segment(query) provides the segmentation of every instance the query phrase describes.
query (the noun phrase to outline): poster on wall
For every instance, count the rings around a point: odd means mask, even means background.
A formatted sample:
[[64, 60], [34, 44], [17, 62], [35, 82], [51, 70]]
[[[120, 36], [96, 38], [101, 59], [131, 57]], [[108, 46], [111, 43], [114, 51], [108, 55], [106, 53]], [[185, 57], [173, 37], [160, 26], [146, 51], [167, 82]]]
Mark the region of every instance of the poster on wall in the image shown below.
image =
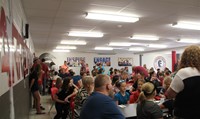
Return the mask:
[[101, 64], [103, 66], [110, 66], [111, 64], [111, 58], [109, 57], [94, 57], [94, 63], [97, 67], [98, 66]]
[[85, 57], [67, 57], [67, 60], [65, 60], [69, 63], [69, 67], [80, 67], [81, 66], [81, 62], [84, 61], [85, 63]]
[[133, 58], [127, 57], [128, 58], [121, 57], [119, 58], [118, 59], [118, 66], [132, 66], [133, 60]]
[[166, 66], [166, 62], [165, 58], [161, 56], [157, 56], [154, 60], [154, 64], [152, 65], [154, 65], [154, 69], [157, 69], [155, 70], [159, 69], [163, 71], [164, 70]]

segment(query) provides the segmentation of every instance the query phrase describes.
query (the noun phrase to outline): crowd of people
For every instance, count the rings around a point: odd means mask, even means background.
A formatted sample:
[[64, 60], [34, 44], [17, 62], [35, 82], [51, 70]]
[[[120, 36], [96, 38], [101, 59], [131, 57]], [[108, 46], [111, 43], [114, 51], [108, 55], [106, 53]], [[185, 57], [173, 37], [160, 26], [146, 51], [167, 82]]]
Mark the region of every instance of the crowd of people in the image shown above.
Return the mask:
[[[48, 78], [50, 79], [50, 87], [55, 86], [59, 91], [54, 95], [55, 101], [55, 106], [57, 113], [53, 119], [65, 119], [72, 116], [73, 111], [73, 117], [79, 119], [93, 119], [97, 118], [102, 119], [123, 119], [125, 118], [119, 109], [117, 105], [124, 105], [132, 103], [137, 103], [137, 119], [163, 119], [163, 114], [162, 109], [165, 108], [169, 109], [168, 117], [173, 117], [177, 119], [187, 118], [191, 118], [191, 114], [196, 119], [198, 118], [198, 107], [194, 107], [195, 104], [199, 102], [198, 97], [194, 98], [189, 98], [200, 93], [199, 86], [200, 68], [199, 64], [200, 58], [200, 50], [199, 46], [191, 46], [186, 48], [182, 55], [180, 62], [176, 71], [172, 72], [166, 67], [163, 72], [162, 70], [153, 68], [147, 69], [146, 64], [142, 66], [132, 66], [132, 73], [129, 73], [127, 66], [120, 69], [113, 69], [112, 66], [106, 74], [104, 67], [100, 65], [95, 67], [90, 71], [86, 62], [82, 62], [80, 70], [80, 75], [76, 75], [73, 70], [68, 68], [68, 64], [65, 60], [63, 65], [56, 69], [55, 63], [50, 63], [50, 70], [46, 70], [46, 66], [41, 65], [44, 63], [37, 58], [34, 59], [34, 63], [30, 77], [30, 88], [34, 98], [35, 105], [37, 112], [36, 114], [44, 114], [41, 110], [40, 94], [45, 94], [46, 83]], [[73, 110], [70, 109], [70, 101], [74, 101], [75, 106]], [[163, 102], [158, 105], [154, 100], [163, 100]], [[42, 83], [37, 82], [42, 78]], [[40, 90], [40, 84], [44, 87]]]

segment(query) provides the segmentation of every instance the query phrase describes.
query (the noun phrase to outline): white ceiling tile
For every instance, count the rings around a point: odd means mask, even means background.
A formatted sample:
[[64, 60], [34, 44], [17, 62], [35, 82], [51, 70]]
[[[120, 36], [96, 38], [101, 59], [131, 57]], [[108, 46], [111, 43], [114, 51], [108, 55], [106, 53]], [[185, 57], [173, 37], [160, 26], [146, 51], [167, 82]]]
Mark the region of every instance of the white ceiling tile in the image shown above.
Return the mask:
[[[177, 43], [175, 39], [184, 37], [191, 38], [200, 38], [199, 31], [179, 29], [170, 27], [169, 25], [180, 20], [200, 21], [200, 17], [199, 13], [200, 9], [200, 0], [22, 0], [23, 5], [30, 27], [30, 31], [36, 50], [41, 49], [45, 51], [53, 49], [60, 41], [64, 39], [77, 40], [85, 40], [89, 43], [85, 46], [79, 46], [75, 52], [98, 52], [92, 49], [96, 46], [106, 46], [110, 41], [117, 42], [121, 41], [124, 42], [133, 42], [146, 44], [147, 43], [151, 43], [154, 41], [138, 41], [129, 39], [130, 36], [134, 34], [151, 34], [159, 36], [160, 40], [155, 43], [170, 45], [169, 48], [176, 47], [184, 46], [188, 44]], [[130, 15], [136, 15], [141, 19], [137, 22], [131, 24], [129, 23], [111, 22], [85, 19], [85, 13], [88, 12], [105, 12], [110, 13]], [[104, 38], [91, 38], [71, 37], [67, 36], [67, 33], [72, 30], [79, 31], [95, 31], [104, 33]], [[121, 50], [119, 49], [111, 52], [127, 53], [126, 49]], [[149, 48], [145, 47], [149, 51], [153, 51], [158, 49]], [[101, 53], [105, 52], [103, 51], [99, 52]]]

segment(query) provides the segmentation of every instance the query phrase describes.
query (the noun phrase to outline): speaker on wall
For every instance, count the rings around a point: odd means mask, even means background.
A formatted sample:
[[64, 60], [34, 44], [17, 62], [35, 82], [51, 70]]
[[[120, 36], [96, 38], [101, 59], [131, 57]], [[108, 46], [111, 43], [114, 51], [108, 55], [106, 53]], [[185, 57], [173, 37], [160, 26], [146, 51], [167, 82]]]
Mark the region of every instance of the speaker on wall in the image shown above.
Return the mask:
[[25, 39], [29, 38], [29, 24], [25, 24], [25, 31], [24, 38], [27, 38]]

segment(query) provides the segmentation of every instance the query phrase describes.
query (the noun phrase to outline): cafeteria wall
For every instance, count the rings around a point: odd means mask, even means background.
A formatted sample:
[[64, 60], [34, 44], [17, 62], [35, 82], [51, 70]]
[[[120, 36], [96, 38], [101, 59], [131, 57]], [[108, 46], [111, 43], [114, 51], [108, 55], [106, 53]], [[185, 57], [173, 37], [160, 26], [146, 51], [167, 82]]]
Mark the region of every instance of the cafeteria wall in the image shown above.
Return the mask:
[[[171, 71], [172, 67], [172, 60], [171, 51], [173, 50], [164, 50], [166, 51], [153, 52], [149, 53], [137, 54], [124, 54], [106, 55], [101, 55], [94, 53], [71, 53], [73, 52], [67, 53], [57, 53], [49, 51], [44, 51], [47, 53], [49, 53], [55, 57], [55, 59], [53, 58], [52, 60], [59, 66], [63, 65], [64, 60], [66, 60], [68, 56], [69, 57], [85, 57], [86, 61], [89, 65], [89, 68], [91, 72], [93, 65], [94, 67], [94, 57], [110, 57], [111, 59], [111, 66], [109, 67], [105, 67], [106, 73], [107, 73], [110, 67], [116, 68], [118, 69], [122, 68], [122, 66], [118, 66], [118, 59], [119, 57], [128, 58], [132, 58], [133, 60], [133, 66], [139, 66], [140, 64], [140, 55], [142, 55], [142, 61], [141, 59], [142, 65], [145, 64], [146, 64], [148, 69], [149, 69], [152, 67], [154, 67], [155, 59], [160, 56], [164, 58], [166, 62], [165, 64]], [[69, 67], [72, 69], [78, 74], [80, 73], [80, 67]], [[36, 51], [36, 55], [39, 56], [45, 52], [40, 50], [37, 53]], [[132, 72], [131, 65], [129, 68], [129, 72], [131, 73]], [[178, 53], [182, 52], [182, 49], [177, 51]]]
[[0, 0], [0, 57], [0, 108], [0, 119], [29, 119], [30, 101], [29, 83], [28, 80], [29, 69], [32, 64], [32, 54], [34, 50], [33, 44], [30, 36], [29, 39], [24, 39], [22, 33], [24, 33], [24, 27], [27, 22], [26, 19], [21, 2], [21, 0]]
[[[123, 66], [118, 66], [118, 58], [122, 58], [120, 57], [127, 58], [132, 58], [132, 64], [134, 65], [138, 65], [139, 63], [139, 59], [137, 56], [136, 58], [134, 54], [123, 54], [107, 55], [101, 55], [94, 53], [71, 53], [73, 52], [67, 53], [57, 53], [49, 51], [46, 52], [49, 53], [55, 57], [55, 59], [51, 59], [55, 62], [55, 64], [59, 66], [63, 65], [64, 61], [67, 60], [67, 57], [85, 57], [86, 63], [88, 63], [90, 71], [92, 70], [94, 65], [95, 65], [94, 62], [94, 58], [97, 57], [110, 57], [111, 61], [111, 66], [109, 67], [105, 67], [105, 73], [107, 74], [108, 71], [110, 67], [111, 67], [119, 69], [125, 67]], [[80, 67], [71, 67], [69, 68], [74, 70], [76, 74], [80, 74]], [[37, 54], [35, 55], [39, 56], [43, 53], [45, 52], [43, 51], [39, 51], [35, 53]], [[131, 72], [131, 68], [133, 67], [129, 66], [128, 69], [129, 67], [129, 72]]]
[[165, 67], [169, 68], [172, 72], [172, 51], [175, 51], [177, 56], [176, 59], [176, 60], [180, 59], [180, 55], [181, 55], [185, 48], [186, 47], [180, 47], [182, 48], [169, 49], [161, 51], [157, 51], [148, 53], [141, 54], [142, 56], [142, 64], [146, 64], [148, 69], [151, 69], [149, 68], [153, 67], [155, 71], [157, 69], [156, 62], [157, 64], [156, 60], [159, 59], [164, 59], [165, 61], [164, 63]]

